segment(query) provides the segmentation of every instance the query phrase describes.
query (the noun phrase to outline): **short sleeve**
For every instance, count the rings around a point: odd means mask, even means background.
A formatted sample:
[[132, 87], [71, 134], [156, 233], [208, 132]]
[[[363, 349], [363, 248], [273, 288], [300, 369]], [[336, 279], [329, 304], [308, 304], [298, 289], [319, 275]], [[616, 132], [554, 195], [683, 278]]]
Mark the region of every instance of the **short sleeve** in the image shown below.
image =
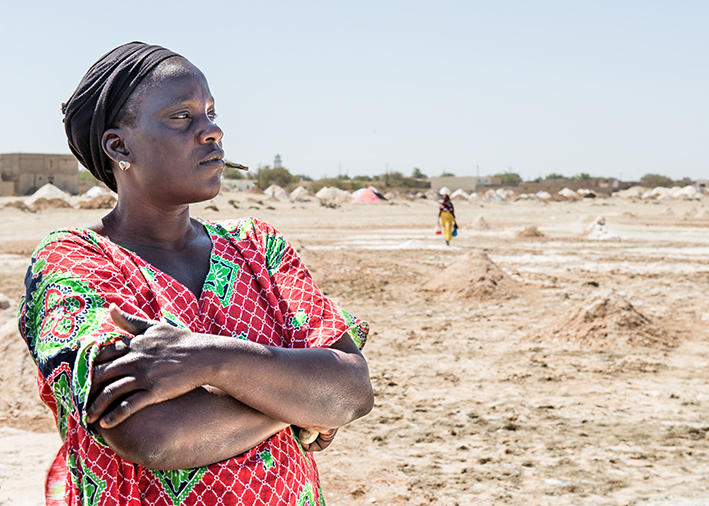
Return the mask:
[[54, 412], [62, 438], [66, 436], [67, 427], [76, 422], [88, 431], [86, 420], [86, 407], [91, 386], [93, 362], [101, 346], [131, 336], [116, 326], [108, 313], [108, 307], [113, 302], [123, 309], [134, 314], [142, 314], [134, 302], [134, 297], [120, 269], [114, 265], [92, 236], [71, 231], [58, 231], [47, 237], [38, 247], [32, 257], [25, 279], [25, 293], [19, 306], [19, 323], [20, 331], [38, 368], [41, 395]]
[[252, 255], [250, 259], [252, 271], [261, 278], [260, 283], [271, 291], [282, 315], [288, 347], [330, 347], [345, 334], [349, 335], [360, 349], [365, 345], [369, 330], [368, 324], [352, 314], [336, 306], [334, 302], [325, 296], [317, 286], [308, 270], [291, 244], [272, 226], [257, 219], [224, 223], [242, 247], [249, 248], [249, 244], [258, 251], [258, 255]]

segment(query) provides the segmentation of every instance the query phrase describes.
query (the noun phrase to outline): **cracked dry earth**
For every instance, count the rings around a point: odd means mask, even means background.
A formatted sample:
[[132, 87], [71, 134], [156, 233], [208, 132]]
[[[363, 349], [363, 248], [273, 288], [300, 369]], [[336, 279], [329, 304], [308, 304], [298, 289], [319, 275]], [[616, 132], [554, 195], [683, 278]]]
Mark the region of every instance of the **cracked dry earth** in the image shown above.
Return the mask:
[[[254, 214], [274, 224], [295, 244], [322, 290], [341, 305], [369, 321], [372, 331], [365, 351], [377, 400], [372, 414], [341, 429], [331, 448], [317, 456], [327, 503], [331, 506], [369, 504], [402, 505], [701, 505], [709, 503], [709, 387], [709, 343], [706, 330], [709, 318], [709, 221], [676, 218], [702, 206], [699, 202], [643, 203], [615, 199], [541, 205], [531, 202], [476, 204], [455, 202], [460, 232], [449, 249], [432, 233], [438, 206], [434, 202], [395, 200], [391, 204], [322, 206], [315, 202], [261, 204], [252, 196], [230, 194], [196, 206], [192, 214], [213, 220]], [[615, 292], [671, 337], [671, 345], [635, 346], [594, 345], [549, 338], [544, 329], [603, 290]], [[42, 476], [59, 444], [57, 435], [45, 433], [47, 425], [36, 421], [29, 432], [5, 412], [0, 433], [0, 504], [41, 504]], [[99, 211], [58, 209], [30, 215], [14, 209], [2, 209], [0, 239], [0, 292], [15, 298], [24, 273], [16, 270], [28, 258], [21, 241], [36, 242], [53, 227], [86, 224], [103, 214]], [[518, 297], [476, 299], [422, 290], [421, 286], [471, 249], [481, 250], [518, 285]], [[577, 237], [586, 225], [601, 214], [619, 241], [593, 241]], [[518, 238], [517, 231], [534, 224], [546, 237]], [[482, 215], [491, 228], [481, 231], [464, 228]], [[27, 218], [38, 224], [28, 233]]]

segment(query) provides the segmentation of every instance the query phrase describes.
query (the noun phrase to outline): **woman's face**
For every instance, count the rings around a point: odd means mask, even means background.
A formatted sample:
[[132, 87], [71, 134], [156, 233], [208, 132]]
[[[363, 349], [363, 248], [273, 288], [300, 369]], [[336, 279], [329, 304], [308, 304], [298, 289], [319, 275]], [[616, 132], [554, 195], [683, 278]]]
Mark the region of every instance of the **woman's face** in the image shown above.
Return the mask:
[[211, 199], [220, 191], [220, 179], [223, 168], [222, 131], [214, 122], [216, 116], [214, 104], [206, 79], [198, 69], [185, 60], [173, 59], [159, 66], [137, 90], [137, 114], [131, 125], [123, 128], [125, 149], [130, 153], [131, 168], [120, 176], [119, 193], [123, 189], [159, 205], [181, 205]]

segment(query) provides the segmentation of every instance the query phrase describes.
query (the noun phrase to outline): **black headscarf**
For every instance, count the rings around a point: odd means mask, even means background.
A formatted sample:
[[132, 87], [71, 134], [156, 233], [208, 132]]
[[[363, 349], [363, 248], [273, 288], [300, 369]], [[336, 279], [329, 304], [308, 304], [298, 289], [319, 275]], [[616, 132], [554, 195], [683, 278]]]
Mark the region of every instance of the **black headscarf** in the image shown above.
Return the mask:
[[439, 208], [439, 212], [448, 212], [454, 215], [454, 207], [449, 195], [445, 194], [444, 195], [443, 200], [440, 205]]
[[160, 46], [150, 45], [140, 42], [132, 42], [117, 47], [99, 59], [87, 72], [68, 101], [62, 107], [66, 132], [70, 149], [80, 162], [98, 179], [102, 181], [114, 191], [118, 190], [109, 160], [101, 145], [102, 136], [106, 129], [112, 127], [118, 113], [128, 98], [145, 76], [161, 62], [172, 57], [179, 57], [180, 55]]

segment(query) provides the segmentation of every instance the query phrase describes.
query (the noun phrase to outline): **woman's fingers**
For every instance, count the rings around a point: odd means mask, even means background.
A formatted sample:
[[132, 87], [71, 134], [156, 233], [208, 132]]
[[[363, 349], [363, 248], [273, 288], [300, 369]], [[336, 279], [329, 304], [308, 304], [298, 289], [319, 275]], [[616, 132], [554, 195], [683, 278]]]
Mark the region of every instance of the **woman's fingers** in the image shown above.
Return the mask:
[[148, 406], [156, 403], [154, 399], [151, 399], [151, 395], [146, 390], [140, 390], [120, 401], [117, 406], [112, 409], [101, 417], [99, 423], [101, 427], [108, 429], [115, 427], [135, 413]]
[[99, 419], [110, 406], [118, 400], [133, 391], [137, 389], [136, 380], [134, 377], [126, 376], [97, 390], [98, 394], [92, 399], [87, 407], [87, 422], [92, 423]]
[[94, 360], [94, 365], [105, 363], [125, 355], [130, 350], [128, 342], [124, 341], [117, 341], [101, 348], [98, 354]]
[[138, 335], [143, 333], [157, 323], [134, 315], [131, 315], [119, 309], [117, 305], [112, 303], [109, 308], [109, 313], [116, 325], [122, 329], [134, 335]]

